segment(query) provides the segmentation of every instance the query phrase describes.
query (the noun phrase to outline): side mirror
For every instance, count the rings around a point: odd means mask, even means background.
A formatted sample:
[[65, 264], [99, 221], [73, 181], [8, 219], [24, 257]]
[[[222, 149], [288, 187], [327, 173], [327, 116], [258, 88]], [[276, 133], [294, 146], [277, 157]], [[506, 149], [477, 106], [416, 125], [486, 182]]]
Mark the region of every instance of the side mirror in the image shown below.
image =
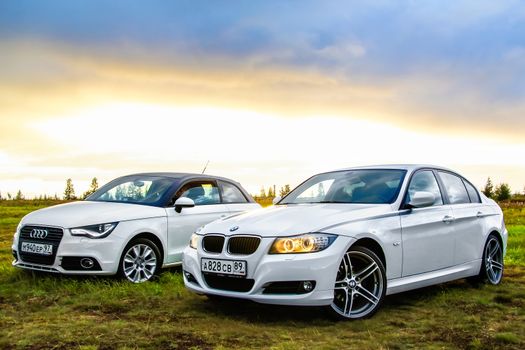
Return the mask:
[[280, 196], [276, 196], [272, 201], [273, 206], [274, 205], [278, 203], [282, 198]]
[[188, 208], [193, 207], [195, 206], [195, 202], [190, 198], [186, 197], [181, 197], [176, 200], [174, 206], [175, 206], [175, 210], [178, 214], [179, 213], [182, 211], [182, 208]]
[[433, 205], [435, 201], [435, 197], [433, 193], [424, 191], [419, 191], [415, 193], [411, 196], [411, 200], [407, 203], [407, 206], [411, 208], [419, 208], [431, 206]]

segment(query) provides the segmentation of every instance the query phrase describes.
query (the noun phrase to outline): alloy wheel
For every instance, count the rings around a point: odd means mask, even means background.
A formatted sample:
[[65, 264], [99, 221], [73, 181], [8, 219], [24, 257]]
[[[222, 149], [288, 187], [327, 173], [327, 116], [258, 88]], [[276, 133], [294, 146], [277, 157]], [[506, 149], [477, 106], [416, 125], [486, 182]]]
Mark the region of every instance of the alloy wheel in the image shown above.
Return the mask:
[[496, 237], [492, 236], [489, 239], [485, 247], [484, 262], [485, 266], [486, 276], [488, 280], [491, 284], [497, 284], [501, 281], [503, 270], [503, 254], [501, 245], [499, 241]]
[[371, 315], [379, 306], [383, 298], [385, 291], [385, 283], [384, 269], [381, 263], [373, 253], [367, 249], [359, 247], [360, 249], [351, 250], [345, 253], [339, 267], [334, 288], [334, 298], [331, 306], [334, 311], [344, 318], [350, 318], [354, 319], [361, 318]]
[[136, 283], [144, 282], [150, 279], [155, 273], [157, 266], [157, 256], [153, 249], [147, 245], [140, 243], [131, 246], [125, 254], [122, 263], [122, 270], [126, 278], [130, 281]]

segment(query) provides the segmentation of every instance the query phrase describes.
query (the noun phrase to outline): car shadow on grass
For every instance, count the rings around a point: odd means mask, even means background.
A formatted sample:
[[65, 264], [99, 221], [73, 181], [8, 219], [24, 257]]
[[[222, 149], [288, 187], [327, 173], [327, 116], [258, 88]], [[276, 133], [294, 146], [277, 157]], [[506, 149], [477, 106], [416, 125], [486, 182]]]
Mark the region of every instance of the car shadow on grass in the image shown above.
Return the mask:
[[[219, 315], [244, 321], [270, 324], [272, 323], [293, 322], [319, 325], [336, 323], [341, 320], [332, 316], [327, 307], [316, 307], [288, 306], [264, 304], [242, 299], [208, 296], [201, 296], [190, 301], [191, 306], [197, 313]], [[392, 295], [386, 297], [378, 313], [408, 311], [417, 307], [425, 307], [425, 304], [445, 293], [450, 292], [476, 290], [476, 286], [462, 280], [427, 287]]]

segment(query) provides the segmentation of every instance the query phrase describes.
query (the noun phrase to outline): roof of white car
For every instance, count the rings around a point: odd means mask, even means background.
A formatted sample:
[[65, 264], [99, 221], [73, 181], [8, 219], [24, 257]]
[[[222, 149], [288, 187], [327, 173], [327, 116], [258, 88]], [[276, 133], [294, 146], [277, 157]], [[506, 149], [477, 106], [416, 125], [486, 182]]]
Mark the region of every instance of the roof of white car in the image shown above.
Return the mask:
[[425, 164], [384, 164], [382, 165], [376, 165], [362, 166], [354, 167], [339, 169], [337, 170], [343, 170], [366, 169], [397, 169], [411, 171], [422, 168], [429, 168], [445, 170], [454, 172], [453, 170], [440, 166]]
[[210, 179], [210, 178], [215, 179], [225, 180], [231, 182], [238, 183], [231, 179], [213, 175], [205, 174], [188, 173], [176, 172], [148, 172], [146, 173], [138, 173], [126, 175], [123, 177], [130, 176], [149, 176], [164, 177], [176, 179], [185, 179], [192, 178], [201, 179], [205, 178]]

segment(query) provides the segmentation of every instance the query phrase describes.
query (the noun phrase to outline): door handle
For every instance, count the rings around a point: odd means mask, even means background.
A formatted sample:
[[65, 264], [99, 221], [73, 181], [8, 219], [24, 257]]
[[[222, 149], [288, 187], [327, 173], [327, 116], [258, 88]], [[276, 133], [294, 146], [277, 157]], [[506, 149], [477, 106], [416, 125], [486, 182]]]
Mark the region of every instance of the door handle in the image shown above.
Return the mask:
[[445, 215], [447, 216], [443, 217], [442, 221], [445, 223], [451, 223], [455, 221], [455, 218], [453, 216]]
[[478, 211], [476, 215], [478, 217], [476, 218], [480, 218], [484, 217], [484, 216], [483, 212], [479, 211]]
[[222, 218], [223, 218], [229, 215], [227, 214], [223, 214], [219, 217]]

